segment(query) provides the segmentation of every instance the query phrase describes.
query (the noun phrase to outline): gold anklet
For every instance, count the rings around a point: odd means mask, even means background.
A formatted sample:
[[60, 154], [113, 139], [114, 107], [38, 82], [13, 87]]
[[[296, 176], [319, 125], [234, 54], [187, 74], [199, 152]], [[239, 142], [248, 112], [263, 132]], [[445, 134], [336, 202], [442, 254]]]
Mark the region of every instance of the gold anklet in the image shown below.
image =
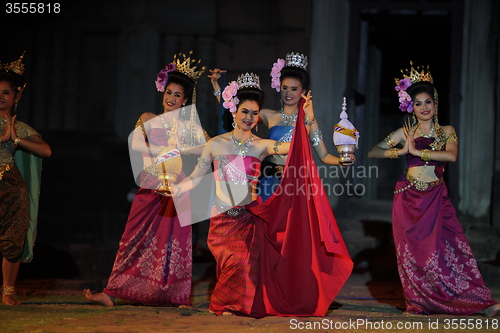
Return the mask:
[[4, 285], [2, 289], [2, 294], [8, 296], [14, 295], [15, 291], [15, 287], [14, 286], [10, 286]]

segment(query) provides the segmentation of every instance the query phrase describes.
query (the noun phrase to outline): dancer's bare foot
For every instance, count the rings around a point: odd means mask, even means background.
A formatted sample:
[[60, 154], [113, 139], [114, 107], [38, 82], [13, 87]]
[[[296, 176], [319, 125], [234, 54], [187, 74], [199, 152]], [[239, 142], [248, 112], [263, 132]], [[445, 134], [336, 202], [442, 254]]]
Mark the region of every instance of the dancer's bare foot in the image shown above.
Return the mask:
[[15, 287], [10, 285], [3, 285], [0, 290], [0, 292], [2, 296], [2, 304], [11, 306], [14, 305], [20, 305], [21, 303], [14, 300], [15, 291]]
[[85, 289], [84, 291], [86, 299], [91, 302], [97, 304], [99, 304], [105, 306], [113, 306], [114, 304], [114, 297], [112, 297], [106, 294], [101, 292], [101, 293], [92, 294], [90, 290], [91, 289]]
[[179, 308], [181, 308], [194, 309], [194, 307], [190, 305], [179, 305]]
[[20, 305], [21, 303], [15, 300], [14, 301], [13, 295], [7, 295], [3, 294], [2, 297], [2, 304], [7, 305]]
[[224, 316], [231, 316], [235, 315], [231, 312], [226, 311], [221, 314]]
[[500, 304], [497, 303], [497, 304], [491, 306], [485, 309], [484, 308], [484, 313], [486, 317], [490, 317], [499, 316], [500, 314]]

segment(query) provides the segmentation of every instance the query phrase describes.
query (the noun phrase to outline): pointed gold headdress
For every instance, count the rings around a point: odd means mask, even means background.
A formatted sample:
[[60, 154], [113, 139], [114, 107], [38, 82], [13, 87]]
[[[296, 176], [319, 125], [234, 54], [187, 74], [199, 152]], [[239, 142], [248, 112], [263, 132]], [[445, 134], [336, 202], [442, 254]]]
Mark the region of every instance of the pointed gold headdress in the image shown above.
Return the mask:
[[[186, 75], [190, 78], [196, 83], [200, 77], [204, 72], [206, 68], [205, 66], [202, 66], [200, 70], [197, 70], [198, 66], [201, 62], [200, 60], [191, 59], [191, 55], [193, 51], [190, 51], [188, 57], [183, 53], [181, 53], [174, 55], [174, 60], [173, 62], [176, 68], [176, 70]], [[181, 54], [184, 59], [182, 62], [179, 58]]]
[[[411, 60], [410, 63], [411, 68], [409, 69], [401, 69], [401, 73], [403, 74], [403, 78], [410, 78], [411, 84], [422, 81], [427, 81], [431, 83], [433, 83], [433, 79], [431, 74], [429, 70], [429, 64], [425, 67], [421, 67], [419, 66], [413, 67], [413, 63]], [[399, 85], [400, 78], [395, 78], [396, 85]]]
[[[410, 61], [410, 69], [401, 69], [401, 73], [403, 74], [403, 79], [395, 78], [396, 85], [395, 89], [398, 93], [400, 104], [400, 110], [405, 111], [409, 113], [413, 112], [413, 103], [410, 97], [406, 91], [412, 84], [423, 81], [426, 81], [433, 84], [433, 78], [431, 74], [429, 68], [429, 64], [425, 67], [419, 66], [414, 67], [412, 61]], [[437, 113], [438, 99], [438, 95], [436, 90], [434, 87], [434, 101]]]
[[2, 63], [0, 60], [0, 71], [13, 72], [19, 75], [22, 75], [25, 69], [24, 65], [22, 62], [23, 56], [24, 58], [25, 50], [18, 60], [14, 61], [10, 63]]

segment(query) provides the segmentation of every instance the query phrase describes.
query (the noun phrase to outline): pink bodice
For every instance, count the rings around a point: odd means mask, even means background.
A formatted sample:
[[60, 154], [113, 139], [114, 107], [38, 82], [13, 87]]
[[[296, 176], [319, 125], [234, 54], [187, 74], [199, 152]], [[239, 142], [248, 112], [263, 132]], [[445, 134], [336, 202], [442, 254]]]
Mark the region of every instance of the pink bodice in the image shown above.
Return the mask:
[[260, 172], [260, 161], [257, 157], [247, 156], [244, 158], [238, 155], [221, 155], [214, 158], [214, 171], [215, 169], [214, 177], [216, 181], [230, 181], [237, 185], [245, 185], [248, 183], [257, 183]]

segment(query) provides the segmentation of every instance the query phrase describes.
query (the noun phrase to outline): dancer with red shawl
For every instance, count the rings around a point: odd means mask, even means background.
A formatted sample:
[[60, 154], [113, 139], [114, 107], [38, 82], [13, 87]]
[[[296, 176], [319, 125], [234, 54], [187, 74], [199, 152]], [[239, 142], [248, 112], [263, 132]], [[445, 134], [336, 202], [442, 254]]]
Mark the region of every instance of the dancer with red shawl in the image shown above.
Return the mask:
[[[437, 112], [437, 95], [430, 72], [424, 68], [414, 68], [412, 63], [411, 69], [404, 72], [404, 78], [396, 81], [401, 110], [413, 114], [413, 120], [408, 119], [405, 126], [388, 135], [386, 139], [371, 149], [368, 154], [368, 158], [393, 158], [406, 157], [408, 170], [397, 182], [394, 194], [392, 217], [393, 221], [393, 232], [400, 278], [403, 286], [406, 305], [406, 313], [417, 314], [444, 314], [469, 315], [484, 310], [485, 316], [494, 316], [500, 314], [500, 307], [492, 297], [489, 289], [485, 286], [473, 255], [449, 198], [443, 175], [446, 163], [456, 161], [458, 149], [458, 139], [453, 126], [441, 126], [438, 121]], [[399, 143], [403, 143], [403, 148], [395, 148]]]
[[[351, 273], [352, 263], [339, 231], [312, 157], [307, 132], [315, 118], [310, 94], [302, 95], [303, 101], [298, 117], [296, 132], [291, 143], [259, 138], [250, 132], [257, 123], [264, 98], [257, 75], [247, 73], [228, 85], [222, 95], [225, 101], [224, 106], [234, 114], [233, 132], [220, 135], [208, 141], [193, 173], [180, 183], [172, 186], [172, 196], [178, 196], [196, 186], [213, 161], [216, 193], [210, 224], [208, 243], [217, 263], [217, 283], [211, 297], [209, 310], [219, 315], [224, 314], [244, 315], [259, 318], [270, 315], [283, 316], [323, 316]], [[280, 187], [267, 201], [263, 202], [256, 195], [256, 187], [261, 161], [267, 156], [275, 154], [286, 154], [293, 151], [288, 160]]]
[[[158, 73], [156, 84], [157, 90], [163, 93], [163, 114], [159, 115], [148, 112], [142, 114], [130, 139], [131, 160], [134, 168], [134, 152], [143, 155], [139, 159], [140, 171], [138, 179], [139, 188], [135, 196], [115, 260], [113, 268], [106, 287], [101, 293], [92, 294], [90, 290], [85, 290], [85, 296], [89, 301], [106, 306], [113, 306], [116, 298], [152, 305], [171, 305], [188, 306], [190, 302], [192, 275], [192, 232], [191, 225], [183, 226], [179, 223], [179, 216], [190, 212], [176, 209], [173, 200], [156, 193], [159, 182], [155, 164], [157, 157], [168, 147], [178, 148], [184, 155], [190, 152], [200, 154], [202, 146], [208, 136], [195, 122], [194, 93], [195, 85], [205, 68], [197, 69], [198, 62], [184, 56], [184, 61], [180, 61], [175, 55], [174, 60]], [[189, 201], [189, 196], [187, 192], [179, 199]], [[182, 172], [179, 179], [185, 176]]]
[[[271, 87], [280, 93], [281, 110], [261, 109], [259, 119], [268, 129], [268, 139], [284, 142], [291, 142], [296, 124], [302, 97], [309, 89], [310, 76], [307, 70], [308, 62], [307, 55], [292, 52], [286, 54], [285, 59], [278, 58], [274, 64], [270, 73], [271, 79]], [[277, 188], [281, 180], [288, 155], [271, 155], [262, 161], [261, 172], [259, 183], [259, 194], [263, 201], [267, 200]], [[314, 122], [311, 126], [309, 137], [312, 146], [323, 163], [331, 165], [340, 165], [339, 158], [329, 153], [323, 139], [323, 135], [318, 122]], [[217, 81], [225, 71], [215, 68], [210, 76], [215, 96], [220, 95], [220, 87]], [[351, 159], [355, 160], [355, 154], [350, 154]]]

